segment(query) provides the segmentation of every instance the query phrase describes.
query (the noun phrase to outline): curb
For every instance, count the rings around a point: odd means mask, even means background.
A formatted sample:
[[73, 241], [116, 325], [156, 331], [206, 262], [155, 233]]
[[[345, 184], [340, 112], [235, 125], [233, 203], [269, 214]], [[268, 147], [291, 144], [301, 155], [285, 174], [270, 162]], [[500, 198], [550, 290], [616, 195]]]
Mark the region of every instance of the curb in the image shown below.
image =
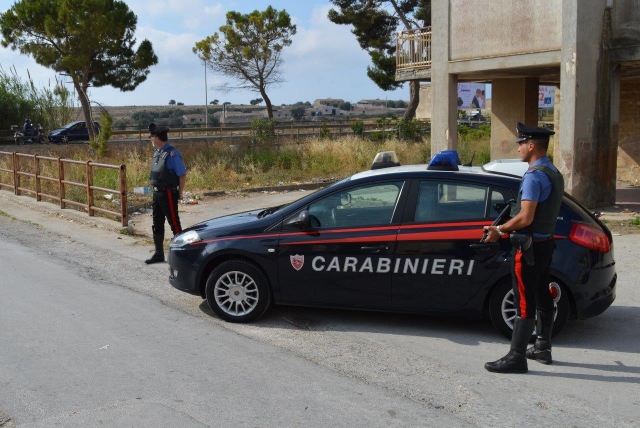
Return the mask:
[[232, 192], [271, 192], [303, 190], [314, 190], [328, 186], [338, 181], [334, 179], [324, 181], [309, 183], [303, 183], [288, 185], [279, 185], [260, 187], [256, 187], [244, 189], [238, 189], [231, 191], [221, 191], [223, 190], [215, 191], [203, 192], [203, 196], [208, 196], [212, 197], [223, 196]]

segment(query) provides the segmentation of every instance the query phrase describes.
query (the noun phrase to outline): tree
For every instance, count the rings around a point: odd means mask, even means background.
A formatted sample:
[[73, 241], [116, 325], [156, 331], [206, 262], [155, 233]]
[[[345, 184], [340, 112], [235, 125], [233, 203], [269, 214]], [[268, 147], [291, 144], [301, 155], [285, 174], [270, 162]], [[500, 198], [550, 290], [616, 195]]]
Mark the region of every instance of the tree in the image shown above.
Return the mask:
[[171, 105], [175, 105], [176, 103], [177, 102], [173, 99], [171, 99], [168, 104]]
[[[368, 52], [372, 61], [372, 67], [367, 67], [367, 75], [372, 80], [383, 90], [392, 90], [403, 86], [402, 82], [395, 81], [395, 69], [396, 33], [398, 25], [402, 24], [406, 30], [430, 26], [430, 18], [431, 0], [330, 0], [338, 9], [331, 9], [328, 14], [329, 19], [336, 24], [349, 25], [353, 26], [352, 32], [362, 48]], [[419, 102], [419, 81], [413, 79], [410, 83], [410, 99], [408, 107], [403, 117], [407, 120], [413, 118]]]
[[[249, 14], [243, 14], [233, 11], [228, 12], [226, 16], [226, 24], [219, 28], [220, 33], [216, 33], [196, 43], [192, 51], [200, 58], [207, 63], [212, 71], [228, 76], [238, 82], [236, 88], [253, 90], [260, 93], [266, 105], [269, 118], [273, 118], [272, 104], [266, 92], [269, 87], [282, 82], [281, 69], [283, 62], [281, 55], [283, 48], [292, 44], [291, 36], [296, 35], [296, 26], [291, 23], [291, 19], [286, 11], [278, 11], [270, 6], [263, 12], [256, 10]], [[226, 85], [219, 89], [229, 91], [234, 88]]]
[[350, 102], [346, 101], [347, 102], [344, 102], [339, 106], [341, 110], [350, 111], [351, 111], [352, 106]]
[[177, 102], [177, 105], [180, 106], [184, 106], [184, 103], [182, 102]]
[[258, 98], [250, 100], [250, 105], [258, 105], [264, 101], [262, 98]]
[[70, 76], [79, 98], [89, 130], [90, 139], [95, 139], [88, 87], [112, 86], [123, 91], [132, 91], [147, 78], [150, 66], [157, 64], [158, 60], [149, 41], [144, 39], [134, 52], [135, 40], [134, 35], [138, 19], [124, 2], [115, 0], [52, 0], [44, 1], [22, 0], [0, 15], [0, 28], [3, 37], [2, 45], [32, 56], [38, 64]]
[[301, 120], [304, 117], [305, 113], [305, 108], [303, 107], [295, 107], [290, 110], [291, 114], [292, 117], [297, 121]]
[[215, 99], [209, 103], [211, 104], [209, 105], [217, 105], [219, 104], [219, 100]]

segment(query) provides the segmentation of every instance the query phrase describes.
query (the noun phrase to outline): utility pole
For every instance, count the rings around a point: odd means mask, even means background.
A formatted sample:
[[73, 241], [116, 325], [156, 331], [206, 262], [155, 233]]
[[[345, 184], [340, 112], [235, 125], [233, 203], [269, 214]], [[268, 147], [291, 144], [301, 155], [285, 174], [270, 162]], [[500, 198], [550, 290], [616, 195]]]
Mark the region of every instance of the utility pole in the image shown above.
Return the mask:
[[208, 62], [204, 61], [205, 81], [205, 128], [208, 128], [208, 97], [207, 78], [207, 63]]

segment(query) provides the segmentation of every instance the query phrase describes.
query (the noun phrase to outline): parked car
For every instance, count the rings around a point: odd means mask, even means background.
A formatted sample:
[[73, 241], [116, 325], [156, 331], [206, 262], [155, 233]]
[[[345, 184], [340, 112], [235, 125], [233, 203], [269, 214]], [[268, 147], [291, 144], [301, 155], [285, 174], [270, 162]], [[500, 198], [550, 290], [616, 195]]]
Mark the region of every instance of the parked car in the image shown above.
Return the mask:
[[[89, 141], [89, 133], [85, 121], [75, 121], [69, 123], [58, 129], [51, 131], [48, 135], [48, 140], [52, 143], [67, 143], [70, 141]], [[97, 133], [100, 133], [100, 126], [98, 122], [94, 122], [94, 126]]]
[[[174, 288], [203, 297], [218, 317], [231, 322], [250, 322], [262, 315], [272, 303], [309, 306], [377, 310], [475, 318], [488, 317], [502, 334], [510, 337], [516, 312], [511, 283], [511, 242], [507, 237], [495, 243], [480, 243], [484, 226], [490, 224], [510, 201], [517, 198], [520, 181], [529, 164], [516, 160], [490, 162], [481, 167], [465, 166], [436, 155], [429, 165], [398, 165], [394, 153], [382, 153], [369, 171], [359, 173], [289, 204], [220, 217], [189, 227], [172, 239], [169, 250], [169, 282]], [[549, 292], [554, 297], [555, 313], [554, 335], [560, 332], [568, 319], [586, 319], [604, 312], [615, 300], [617, 279], [611, 232], [594, 214], [569, 195], [565, 194], [554, 233], [557, 249], [553, 255]]]
[[472, 111], [471, 113], [467, 114], [462, 117], [457, 121], [458, 125], [462, 125], [470, 127], [477, 127], [482, 124], [489, 123], [489, 120], [478, 111]]

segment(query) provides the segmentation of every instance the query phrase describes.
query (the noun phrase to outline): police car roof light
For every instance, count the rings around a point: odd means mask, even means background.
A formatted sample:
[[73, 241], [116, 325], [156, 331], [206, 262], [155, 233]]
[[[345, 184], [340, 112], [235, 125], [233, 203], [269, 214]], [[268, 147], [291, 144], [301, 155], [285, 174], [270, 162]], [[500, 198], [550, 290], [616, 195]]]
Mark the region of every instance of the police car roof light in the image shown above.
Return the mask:
[[394, 151], [388, 151], [382, 152], [377, 153], [372, 164], [371, 169], [372, 170], [390, 167], [395, 166], [400, 166], [400, 164], [396, 154]]
[[444, 150], [435, 154], [432, 158], [427, 168], [429, 170], [457, 171], [459, 170], [458, 165], [462, 165], [460, 159], [456, 150]]

